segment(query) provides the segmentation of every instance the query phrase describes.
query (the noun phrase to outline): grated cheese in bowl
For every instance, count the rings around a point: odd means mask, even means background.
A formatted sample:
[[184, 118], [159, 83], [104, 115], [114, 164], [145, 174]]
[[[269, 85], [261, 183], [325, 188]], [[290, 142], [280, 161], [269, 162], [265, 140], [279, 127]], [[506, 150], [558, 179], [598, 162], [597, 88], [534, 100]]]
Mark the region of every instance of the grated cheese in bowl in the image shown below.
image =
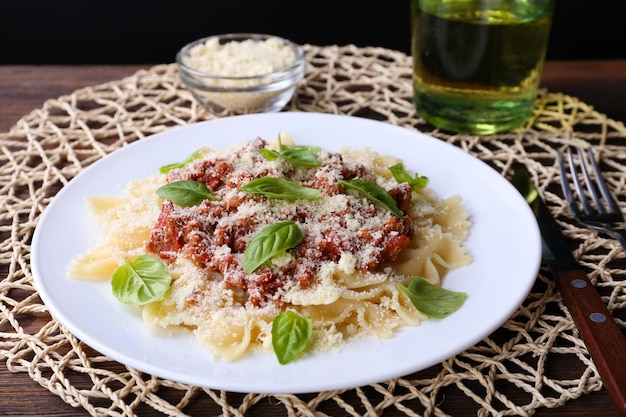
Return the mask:
[[275, 36], [256, 34], [230, 34], [203, 38], [190, 43], [181, 49], [177, 55], [177, 60], [181, 79], [189, 89], [196, 100], [209, 111], [219, 114], [239, 114], [280, 111], [294, 95], [297, 84], [304, 76], [305, 56], [300, 46], [290, 41]]

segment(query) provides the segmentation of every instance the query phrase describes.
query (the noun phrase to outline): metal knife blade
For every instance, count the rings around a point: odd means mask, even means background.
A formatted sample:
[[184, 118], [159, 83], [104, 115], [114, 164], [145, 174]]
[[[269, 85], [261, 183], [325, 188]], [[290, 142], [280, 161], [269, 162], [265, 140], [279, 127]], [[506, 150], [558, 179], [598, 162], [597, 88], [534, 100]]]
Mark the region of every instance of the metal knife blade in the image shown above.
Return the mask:
[[511, 182], [526, 199], [537, 219], [542, 238], [542, 249], [543, 259], [552, 272], [564, 302], [570, 312], [587, 348], [619, 415], [626, 417], [626, 338], [605, 305], [601, 297], [588, 278], [586, 273], [574, 257], [558, 224], [532, 183], [527, 171], [516, 171]]

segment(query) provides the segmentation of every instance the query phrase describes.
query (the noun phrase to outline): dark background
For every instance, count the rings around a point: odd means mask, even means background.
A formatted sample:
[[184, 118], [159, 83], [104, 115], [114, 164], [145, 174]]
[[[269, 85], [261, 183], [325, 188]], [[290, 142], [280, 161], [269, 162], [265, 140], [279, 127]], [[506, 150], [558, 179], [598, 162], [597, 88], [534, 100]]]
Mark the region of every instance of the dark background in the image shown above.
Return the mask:
[[[301, 44], [379, 46], [410, 53], [410, 0], [366, 0], [268, 1], [116, 0], [95, 1], [83, 0], [0, 0], [0, 41], [2, 46], [0, 64], [156, 64], [173, 62], [178, 49], [189, 41], [209, 35], [234, 32], [257, 32], [283, 36]], [[626, 59], [626, 0], [558, 0], [547, 58], [564, 60], [587, 59]]]

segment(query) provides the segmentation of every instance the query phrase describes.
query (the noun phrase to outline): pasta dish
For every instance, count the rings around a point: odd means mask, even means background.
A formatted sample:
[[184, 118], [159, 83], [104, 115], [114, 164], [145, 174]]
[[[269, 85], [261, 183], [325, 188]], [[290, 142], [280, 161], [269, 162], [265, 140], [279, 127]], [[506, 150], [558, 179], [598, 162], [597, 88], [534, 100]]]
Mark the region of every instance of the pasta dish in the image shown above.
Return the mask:
[[340, 153], [297, 144], [284, 132], [276, 140], [254, 139], [220, 150], [200, 149], [183, 162], [164, 167], [159, 174], [129, 182], [121, 196], [88, 196], [87, 204], [101, 230], [94, 247], [71, 262], [67, 275], [79, 280], [111, 280], [113, 294], [123, 303], [140, 306], [146, 325], [157, 328], [188, 328], [219, 360], [232, 361], [256, 351], [274, 351], [282, 364], [311, 352], [322, 352], [340, 348], [345, 342], [361, 337], [390, 337], [402, 326], [416, 326], [430, 317], [444, 317], [459, 308], [466, 296], [440, 288], [446, 272], [472, 262], [463, 245], [470, 232], [470, 220], [459, 195], [441, 199], [428, 186], [428, 178], [409, 174], [399, 158], [364, 149], [343, 148]]

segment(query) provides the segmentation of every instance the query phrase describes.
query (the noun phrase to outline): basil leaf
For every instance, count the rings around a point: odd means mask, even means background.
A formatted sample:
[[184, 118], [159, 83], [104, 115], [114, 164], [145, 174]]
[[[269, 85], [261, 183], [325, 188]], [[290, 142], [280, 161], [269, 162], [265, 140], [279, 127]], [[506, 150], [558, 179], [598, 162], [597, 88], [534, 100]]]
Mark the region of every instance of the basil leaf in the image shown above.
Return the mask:
[[276, 151], [264, 148], [259, 151], [267, 160], [272, 161], [276, 160], [280, 157], [280, 153]]
[[273, 257], [299, 244], [303, 238], [302, 232], [296, 223], [289, 221], [284, 221], [273, 224], [266, 227], [254, 236], [254, 237], [248, 244], [244, 252], [243, 259], [243, 266], [245, 274], [251, 274], [259, 267]]
[[314, 167], [320, 166], [319, 162], [316, 158], [314, 154], [322, 150], [321, 148], [313, 146], [303, 146], [293, 145], [291, 146], [283, 145], [279, 136], [278, 140], [279, 146], [279, 150], [275, 151], [267, 149], [261, 149], [260, 152], [266, 159], [272, 161], [280, 157], [284, 158], [287, 161], [293, 166]]
[[156, 190], [156, 194], [163, 198], [171, 201], [175, 204], [182, 206], [194, 206], [200, 204], [203, 200], [220, 201], [217, 197], [213, 196], [207, 186], [203, 183], [197, 181], [185, 180], [178, 180], [162, 186]]
[[167, 164], [159, 168], [159, 173], [165, 174], [174, 169], [182, 168], [194, 160], [199, 158], [209, 150], [204, 147], [197, 150], [182, 161], [182, 162]]
[[281, 156], [294, 166], [313, 167], [319, 167], [320, 165], [314, 154], [313, 148], [306, 146], [291, 146], [285, 147], [280, 151], [280, 156]]
[[122, 303], [132, 305], [141, 305], [156, 301], [162, 300], [171, 283], [171, 275], [166, 266], [158, 259], [149, 255], [140, 255], [132, 261], [125, 259], [125, 263], [116, 270], [111, 281], [112, 291], [115, 297]]
[[388, 192], [374, 181], [357, 178], [350, 181], [338, 180], [338, 183], [346, 188], [355, 190], [380, 206], [388, 210], [401, 219], [405, 218], [402, 211], [398, 208], [394, 199]]
[[312, 200], [316, 198], [320, 195], [320, 191], [316, 189], [305, 187], [282, 178], [264, 177], [266, 178], [259, 178], [251, 181], [238, 189], [253, 194], [258, 194], [280, 199], [292, 200], [301, 199]]
[[416, 309], [428, 317], [437, 318], [443, 318], [448, 316], [460, 308], [467, 297], [466, 292], [456, 292], [439, 287], [435, 285], [431, 284], [421, 277], [415, 276], [410, 281], [408, 287], [398, 284], [398, 286], [409, 298]]
[[311, 319], [299, 315], [291, 311], [285, 311], [276, 316], [272, 324], [272, 343], [274, 351], [280, 364], [285, 364], [297, 358], [306, 348], [311, 340], [313, 331]]
[[427, 186], [429, 182], [429, 178], [425, 176], [420, 176], [416, 173], [413, 178], [405, 169], [402, 163], [398, 163], [388, 168], [398, 183], [403, 183], [405, 182], [409, 184], [413, 190], [417, 190], [423, 188]]

